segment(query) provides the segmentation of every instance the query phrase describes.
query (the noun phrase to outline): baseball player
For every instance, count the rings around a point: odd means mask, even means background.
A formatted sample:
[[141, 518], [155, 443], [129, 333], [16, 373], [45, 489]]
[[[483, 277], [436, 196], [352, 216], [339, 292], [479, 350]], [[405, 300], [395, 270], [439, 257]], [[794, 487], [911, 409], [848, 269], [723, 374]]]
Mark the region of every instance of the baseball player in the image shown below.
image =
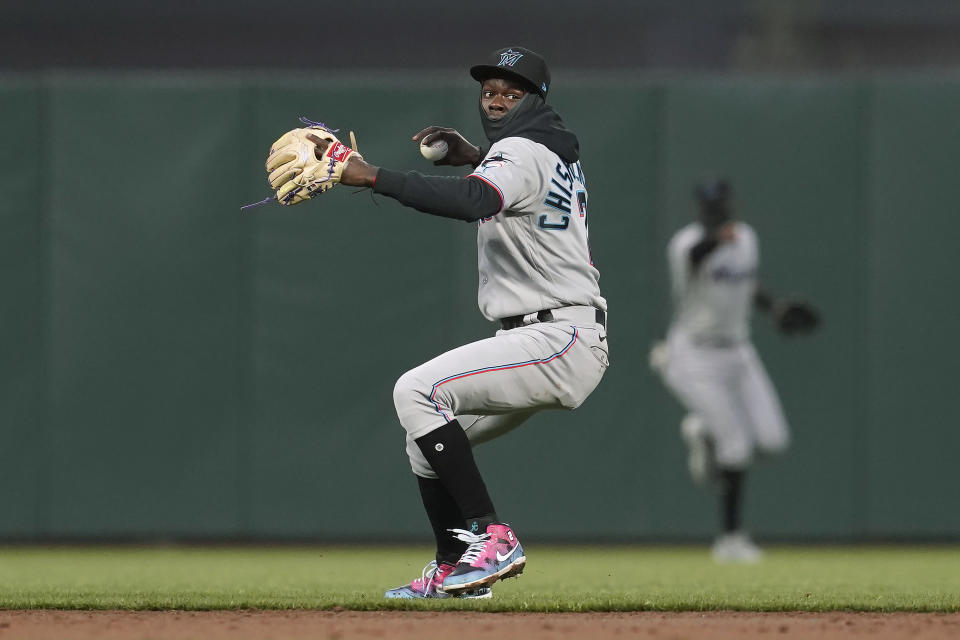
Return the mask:
[[[300, 130], [314, 147], [312, 157], [304, 157], [296, 131], [276, 141], [267, 164], [279, 202], [296, 203], [323, 191], [331, 181], [369, 188], [422, 212], [477, 224], [479, 273], [478, 302], [481, 313], [499, 326], [494, 336], [450, 350], [405, 373], [395, 385], [394, 400], [399, 420], [406, 432], [406, 451], [436, 540], [437, 554], [418, 579], [385, 593], [391, 598], [490, 597], [493, 582], [521, 574], [527, 559], [514, 531], [498, 514], [473, 457], [472, 447], [507, 433], [542, 409], [573, 409], [583, 403], [601, 379], [609, 363], [606, 335], [606, 301], [601, 295], [588, 244], [586, 179], [580, 161], [578, 140], [546, 102], [551, 76], [541, 55], [517, 46], [496, 50], [486, 62], [470, 68], [471, 76], [480, 83], [479, 112], [489, 146], [475, 147], [454, 129], [432, 126], [417, 133], [412, 140], [426, 144], [445, 141], [449, 152], [434, 163], [472, 167], [471, 174], [461, 178], [397, 172], [374, 166], [335, 139], [328, 130]], [[443, 316], [442, 291], [434, 313]]]
[[650, 362], [661, 374], [668, 387], [688, 411], [680, 430], [689, 450], [688, 467], [696, 483], [718, 489], [722, 515], [722, 532], [713, 543], [712, 554], [717, 562], [756, 562], [763, 556], [742, 526], [741, 509], [745, 472], [758, 454], [776, 454], [788, 449], [790, 437], [779, 399], [751, 342], [749, 324], [751, 307], [771, 313], [777, 326], [787, 334], [811, 330], [818, 324], [818, 315], [811, 305], [793, 300], [776, 301], [756, 284], [759, 258], [757, 237], [750, 225], [734, 219], [730, 184], [724, 180], [707, 180], [695, 187], [700, 219], [679, 230], [668, 243], [668, 258], [674, 310], [666, 344], [655, 345]]

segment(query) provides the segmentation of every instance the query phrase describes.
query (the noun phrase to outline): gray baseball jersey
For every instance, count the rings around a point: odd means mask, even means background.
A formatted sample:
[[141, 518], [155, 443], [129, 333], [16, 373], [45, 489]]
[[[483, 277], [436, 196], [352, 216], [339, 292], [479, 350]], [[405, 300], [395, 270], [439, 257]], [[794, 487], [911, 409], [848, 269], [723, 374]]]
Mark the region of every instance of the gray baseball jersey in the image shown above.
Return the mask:
[[708, 342], [713, 341], [735, 343], [747, 341], [750, 335], [749, 321], [756, 285], [756, 278], [759, 256], [756, 235], [750, 226], [742, 222], [735, 222], [735, 240], [722, 243], [704, 259], [696, 273], [691, 270], [690, 249], [703, 238], [705, 232], [702, 223], [693, 223], [683, 228], [674, 235], [668, 246], [668, 256], [674, 305], [674, 315], [670, 332], [682, 332], [695, 341]]
[[495, 188], [501, 197], [501, 213], [479, 220], [478, 241], [479, 279], [478, 304], [483, 315], [490, 320], [532, 313], [540, 310], [577, 305], [592, 306], [606, 311], [606, 302], [599, 291], [599, 273], [592, 263], [588, 241], [587, 210], [587, 192], [581, 163], [567, 164], [556, 154], [543, 145], [525, 138], [513, 137], [497, 141], [471, 175]]

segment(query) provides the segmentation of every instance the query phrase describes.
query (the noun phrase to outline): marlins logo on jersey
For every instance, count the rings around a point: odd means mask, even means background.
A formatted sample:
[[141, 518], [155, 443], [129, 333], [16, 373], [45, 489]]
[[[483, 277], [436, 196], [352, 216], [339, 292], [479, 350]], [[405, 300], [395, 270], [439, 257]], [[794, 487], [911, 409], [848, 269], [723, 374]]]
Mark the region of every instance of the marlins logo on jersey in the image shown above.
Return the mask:
[[478, 170], [482, 173], [491, 168], [501, 168], [511, 161], [501, 153], [498, 153], [493, 156], [484, 159]]

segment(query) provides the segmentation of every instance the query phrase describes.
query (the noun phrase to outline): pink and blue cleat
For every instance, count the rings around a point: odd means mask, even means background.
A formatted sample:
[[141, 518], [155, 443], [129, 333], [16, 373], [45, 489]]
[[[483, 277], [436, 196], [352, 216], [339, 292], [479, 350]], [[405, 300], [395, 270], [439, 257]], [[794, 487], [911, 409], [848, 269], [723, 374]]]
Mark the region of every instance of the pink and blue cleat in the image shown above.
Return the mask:
[[443, 592], [440, 587], [447, 576], [455, 570], [454, 565], [446, 563], [439, 564], [435, 561], [431, 561], [423, 570], [421, 577], [414, 580], [409, 584], [385, 591], [385, 598], [392, 599], [447, 598], [457, 597], [463, 599], [486, 599], [492, 597], [492, 590], [488, 587], [466, 590], [456, 596]]
[[494, 523], [487, 526], [485, 534], [478, 534], [462, 529], [451, 529], [458, 539], [469, 545], [456, 566], [442, 581], [442, 591], [455, 595], [489, 587], [498, 580], [517, 576], [523, 571], [526, 561], [522, 547], [509, 525]]

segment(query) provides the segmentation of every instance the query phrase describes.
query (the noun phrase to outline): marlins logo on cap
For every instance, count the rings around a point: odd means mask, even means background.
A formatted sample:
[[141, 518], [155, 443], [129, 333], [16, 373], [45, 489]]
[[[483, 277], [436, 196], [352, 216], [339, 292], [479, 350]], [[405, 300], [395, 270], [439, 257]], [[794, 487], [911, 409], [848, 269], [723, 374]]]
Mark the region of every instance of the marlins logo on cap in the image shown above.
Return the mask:
[[500, 60], [497, 66], [504, 67], [512, 67], [523, 57], [523, 53], [515, 51], [511, 48], [505, 51], [500, 53]]

